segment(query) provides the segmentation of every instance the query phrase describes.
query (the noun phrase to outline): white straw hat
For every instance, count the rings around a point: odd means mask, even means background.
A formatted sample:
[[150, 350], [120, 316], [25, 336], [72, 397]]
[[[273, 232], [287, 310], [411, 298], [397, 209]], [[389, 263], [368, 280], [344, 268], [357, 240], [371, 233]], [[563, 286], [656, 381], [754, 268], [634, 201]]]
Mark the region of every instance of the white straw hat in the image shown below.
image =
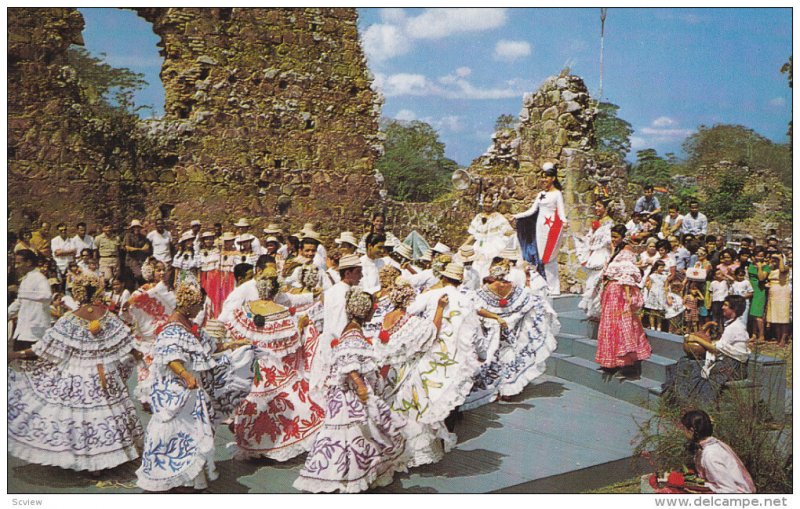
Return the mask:
[[413, 249], [408, 245], [404, 243], [401, 243], [394, 248], [394, 252], [403, 258], [409, 261], [413, 259]]
[[347, 269], [348, 268], [361, 267], [361, 261], [359, 256], [355, 254], [349, 254], [341, 257], [340, 259], [338, 267], [339, 270]]
[[249, 221], [245, 218], [240, 218], [238, 222], [234, 224], [234, 226], [239, 227], [250, 227], [251, 225]]
[[441, 272], [441, 276], [461, 282], [463, 278], [464, 267], [462, 265], [454, 263], [448, 263], [445, 267], [444, 271]]

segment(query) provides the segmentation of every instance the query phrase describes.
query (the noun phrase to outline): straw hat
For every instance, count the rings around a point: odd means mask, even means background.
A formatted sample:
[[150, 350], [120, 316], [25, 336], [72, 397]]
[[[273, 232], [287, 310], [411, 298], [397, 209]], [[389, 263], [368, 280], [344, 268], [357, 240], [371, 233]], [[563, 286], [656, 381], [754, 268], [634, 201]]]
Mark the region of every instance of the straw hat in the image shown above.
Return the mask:
[[388, 237], [384, 243], [385, 248], [393, 248], [399, 245], [399, 239], [393, 236], [389, 237]]
[[215, 236], [215, 234], [213, 232], [209, 231], [204, 231], [206, 232], [202, 232], [200, 236], [200, 239], [209, 238], [214, 238]]
[[220, 238], [221, 241], [234, 241], [238, 238], [236, 236], [233, 232], [227, 231], [229, 232], [224, 232], [222, 236]]
[[404, 243], [401, 243], [394, 248], [394, 252], [403, 258], [409, 261], [413, 259], [413, 252], [412, 247]]
[[191, 230], [188, 230], [184, 232], [183, 233], [179, 239], [179, 244], [185, 242], [183, 241], [192, 240], [196, 239], [194, 234]]
[[441, 272], [441, 276], [461, 282], [463, 278], [464, 267], [462, 265], [454, 263], [448, 263], [445, 267], [444, 271]]
[[338, 269], [340, 270], [357, 267], [361, 267], [361, 261], [359, 256], [354, 254], [350, 254], [341, 257], [339, 262]]
[[136, 219], [135, 219], [131, 221], [130, 228], [137, 227], [141, 227], [142, 225], [140, 221]]
[[333, 241], [338, 245], [344, 243], [350, 244], [353, 246], [357, 247], [359, 243], [355, 236], [352, 232], [348, 231], [343, 231], [345, 232], [341, 232], [340, 236]]
[[252, 234], [246, 233], [238, 237], [237, 241], [239, 244], [250, 241], [252, 241], [256, 238]]
[[476, 255], [473, 246], [469, 245], [462, 245], [459, 249], [458, 253], [463, 262], [468, 262], [473, 261]]
[[[314, 231], [312, 228], [308, 228], [304, 227], [300, 234], [300, 238], [301, 240], [309, 238], [321, 243], [321, 238], [318, 232]], [[309, 222], [306, 226], [310, 226]]]
[[420, 260], [428, 262], [432, 262], [433, 260], [433, 254], [432, 252], [429, 248], [420, 258]]
[[264, 244], [272, 243], [280, 244], [278, 243], [280, 243], [278, 239], [274, 236], [268, 236], [265, 240]]
[[192, 220], [190, 224], [191, 227], [196, 226], [201, 226], [201, 222], [200, 221], [195, 219], [196, 220]]
[[263, 232], [268, 235], [273, 234], [281, 234], [282, 230], [278, 224], [274, 223], [270, 223], [267, 227], [268, 228], [263, 229]]
[[234, 224], [234, 226], [239, 227], [250, 227], [251, 225], [249, 221], [245, 218], [240, 218], [238, 222]]
[[434, 252], [443, 254], [452, 252], [451, 251], [451, 249], [447, 246], [440, 242], [437, 242], [437, 243], [432, 249]]
[[520, 259], [519, 250], [510, 248], [505, 248], [499, 253], [498, 257], [512, 261], [516, 261]]

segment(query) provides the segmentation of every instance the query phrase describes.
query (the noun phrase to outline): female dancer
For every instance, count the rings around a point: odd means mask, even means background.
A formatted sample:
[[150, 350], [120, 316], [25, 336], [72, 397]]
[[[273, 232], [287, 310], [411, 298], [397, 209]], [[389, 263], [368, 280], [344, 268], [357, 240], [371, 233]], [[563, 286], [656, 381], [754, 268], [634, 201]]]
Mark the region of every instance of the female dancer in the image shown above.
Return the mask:
[[210, 318], [216, 318], [221, 311], [223, 301], [220, 300], [221, 292], [220, 290], [222, 277], [220, 267], [221, 256], [219, 248], [214, 247], [214, 241], [215, 237], [213, 232], [205, 232], [200, 235], [201, 246], [198, 255], [198, 261], [200, 273], [200, 280], [201, 286], [212, 303], [212, 314]]
[[562, 186], [558, 180], [555, 166], [551, 163], [545, 163], [542, 168], [543, 172], [540, 182], [542, 192], [537, 196], [532, 205], [527, 211], [515, 215], [517, 231], [522, 248], [523, 258], [534, 266], [535, 270], [546, 279], [550, 295], [560, 295], [560, 284], [558, 272], [558, 253], [560, 246], [561, 231], [568, 227], [562, 192]]
[[303, 350], [300, 336], [310, 321], [306, 315], [297, 320], [295, 307], [286, 308], [274, 301], [279, 289], [277, 271], [268, 265], [256, 281], [259, 300], [248, 302], [234, 312], [232, 320], [226, 323], [229, 335], [237, 341], [249, 341], [255, 349], [257, 365], [250, 392], [235, 411], [233, 429], [235, 434], [238, 458], [267, 457], [279, 461], [285, 461], [305, 452], [310, 448], [317, 430], [322, 426], [324, 411], [309, 395], [308, 376], [305, 372]]
[[592, 231], [587, 234], [584, 239], [575, 238], [576, 252], [583, 268], [588, 274], [582, 299], [578, 307], [583, 309], [589, 318], [599, 319], [601, 310], [600, 305], [601, 288], [600, 281], [603, 270], [611, 255], [611, 229], [614, 221], [608, 216], [609, 200], [599, 198], [595, 201], [594, 210], [597, 220], [592, 222]]
[[[213, 338], [197, 327], [191, 320], [202, 310], [204, 299], [200, 286], [189, 281], [179, 285], [176, 291], [177, 306], [165, 325], [159, 330], [152, 353], [150, 403], [153, 415], [148, 424], [141, 467], [137, 470], [138, 486], [147, 491], [165, 491], [184, 488], [202, 490], [217, 476], [214, 460], [214, 425], [228, 416], [234, 404], [247, 389], [247, 380], [235, 376], [230, 358], [211, 356], [217, 352], [238, 348], [242, 343], [217, 344]], [[246, 360], [236, 365], [249, 365]]]
[[482, 319], [482, 327], [486, 332], [478, 355], [486, 360], [475, 377], [473, 389], [461, 409], [466, 410], [491, 402], [498, 398], [505, 400], [521, 392], [527, 384], [545, 372], [545, 361], [557, 346], [554, 334], [558, 327], [556, 315], [545, 299], [507, 281], [511, 258], [517, 253], [513, 250], [505, 250], [494, 262], [490, 270], [490, 276], [484, 279], [484, 285], [476, 294], [478, 298], [478, 314]]
[[514, 229], [505, 217], [495, 210], [495, 201], [491, 195], [485, 194], [482, 201], [483, 211], [477, 214], [470, 224], [468, 231], [469, 235], [463, 244], [470, 244], [474, 243], [473, 248], [476, 254], [474, 266], [481, 277], [487, 277], [491, 261], [505, 248], [509, 241], [509, 237], [514, 234]]
[[354, 286], [346, 294], [346, 311], [350, 321], [340, 336], [331, 342], [331, 361], [328, 366], [325, 421], [314, 442], [294, 487], [304, 491], [357, 493], [373, 487], [391, 484], [395, 472], [406, 472], [408, 459], [405, 454], [405, 440], [400, 430], [405, 422], [374, 392], [379, 376], [372, 341], [363, 335], [362, 327], [370, 318], [374, 308], [374, 297]]
[[173, 285], [175, 287], [191, 275], [195, 279], [197, 279], [200, 263], [199, 259], [196, 255], [194, 245], [195, 235], [190, 229], [182, 234], [179, 241], [179, 248], [173, 258], [172, 265], [176, 270]]
[[643, 305], [643, 298], [639, 287], [641, 280], [641, 273], [636, 264], [636, 256], [624, 239], [627, 230], [623, 224], [617, 224], [611, 230], [612, 247], [616, 250], [603, 273], [603, 287], [601, 297], [601, 313], [598, 331], [598, 339], [595, 360], [605, 371], [615, 371], [622, 367], [622, 376], [637, 378], [641, 361], [651, 357], [651, 349], [638, 314]]
[[143, 431], [126, 383], [133, 368], [133, 338], [127, 326], [100, 303], [101, 289], [98, 277], [81, 273], [73, 282], [73, 297], [81, 304], [77, 310], [65, 314], [31, 348], [9, 354], [8, 382], [8, 453], [29, 462], [76, 470], [95, 472], [111, 468], [139, 457], [141, 451]]

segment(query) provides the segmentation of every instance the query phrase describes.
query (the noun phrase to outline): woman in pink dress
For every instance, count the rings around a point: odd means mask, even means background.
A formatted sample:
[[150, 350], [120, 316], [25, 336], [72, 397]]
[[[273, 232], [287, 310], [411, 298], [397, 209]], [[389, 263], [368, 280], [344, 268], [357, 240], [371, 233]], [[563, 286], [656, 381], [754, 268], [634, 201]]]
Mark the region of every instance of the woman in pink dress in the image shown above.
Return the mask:
[[220, 250], [214, 246], [214, 236], [213, 232], [204, 232], [200, 237], [201, 245], [198, 255], [200, 268], [200, 283], [206, 294], [211, 299], [212, 305], [212, 317], [216, 318], [221, 311], [223, 301], [220, 300], [221, 292]]
[[620, 368], [624, 377], [637, 378], [640, 370], [640, 361], [651, 357], [651, 349], [638, 314], [643, 305], [643, 299], [639, 286], [642, 274], [636, 264], [636, 255], [624, 240], [626, 229], [624, 225], [618, 224], [611, 229], [611, 237], [614, 253], [606, 267], [603, 274], [604, 287], [601, 296], [601, 313], [598, 331], [598, 341], [595, 360], [606, 372], [613, 372]]
[[220, 303], [219, 309], [215, 309], [217, 316], [221, 313], [222, 304], [230, 293], [234, 290], [236, 283], [234, 275], [234, 268], [238, 261], [239, 252], [235, 246], [236, 236], [230, 232], [225, 232], [221, 238], [222, 243], [222, 247], [220, 251], [220, 283], [216, 302]]

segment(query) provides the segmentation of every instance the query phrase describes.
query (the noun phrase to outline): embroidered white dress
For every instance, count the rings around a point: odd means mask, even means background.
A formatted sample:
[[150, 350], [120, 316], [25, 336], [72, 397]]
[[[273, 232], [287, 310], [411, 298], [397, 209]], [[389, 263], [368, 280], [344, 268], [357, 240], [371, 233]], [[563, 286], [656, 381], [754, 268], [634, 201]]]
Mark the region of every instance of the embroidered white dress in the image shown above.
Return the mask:
[[515, 231], [503, 215], [497, 212], [493, 212], [490, 214], [478, 213], [469, 225], [468, 233], [475, 238], [473, 246], [476, 256], [473, 266], [479, 274], [481, 278], [487, 276], [492, 259], [498, 255], [513, 240], [511, 234]]
[[233, 318], [226, 326], [232, 339], [238, 341], [248, 340], [254, 347], [257, 364], [249, 393], [236, 410], [234, 418], [234, 428], [237, 458], [266, 457], [279, 461], [286, 461], [309, 450], [324, 417], [324, 409], [313, 401], [309, 393], [309, 385], [305, 367], [305, 359], [294, 309], [286, 309], [263, 317], [263, 327], [255, 324], [256, 315], [248, 303], [234, 313]]
[[[373, 346], [358, 329], [352, 329], [342, 334], [331, 346], [332, 359], [325, 384], [327, 388], [325, 422], [318, 434], [297, 479], [293, 485], [296, 489], [312, 492], [330, 492], [357, 493], [373, 487], [384, 486], [391, 483], [395, 472], [406, 472], [408, 459], [405, 452], [405, 440], [400, 430], [405, 424], [402, 417], [391, 411], [389, 407], [374, 391], [379, 377]], [[364, 381], [369, 393], [365, 404], [361, 401], [349, 376], [355, 370]]]
[[[214, 425], [229, 415], [249, 387], [249, 366], [252, 356], [248, 356], [248, 348], [240, 348], [234, 352], [214, 355], [216, 341], [202, 330], [194, 333], [178, 323], [169, 323], [160, 331], [155, 342], [151, 367], [150, 405], [153, 413], [147, 427], [141, 467], [137, 471], [137, 485], [147, 491], [164, 491], [183, 486], [203, 489], [218, 476], [214, 461]], [[189, 390], [185, 382], [168, 366], [171, 361], [181, 361], [184, 367], [198, 382], [198, 388]]]
[[465, 410], [475, 408], [495, 400], [497, 396], [512, 396], [518, 394], [532, 381], [544, 373], [546, 360], [557, 346], [555, 335], [558, 331], [559, 325], [556, 314], [545, 299], [523, 288], [515, 287], [506, 298], [499, 298], [485, 286], [476, 293], [478, 300], [475, 307], [485, 309], [500, 316], [508, 325], [502, 330], [496, 320], [481, 317], [483, 336], [478, 357], [486, 359], [475, 378], [472, 391], [460, 409]]
[[8, 368], [8, 453], [31, 463], [56, 466], [67, 469], [97, 471], [114, 467], [139, 457], [142, 445], [143, 431], [125, 382], [133, 370], [132, 346], [133, 339], [127, 326], [114, 313], [106, 312], [99, 320], [102, 329], [94, 335], [87, 329], [90, 322], [71, 313], [65, 315], [31, 348], [39, 359], [27, 361], [13, 361]]
[[579, 304], [579, 308], [584, 310], [589, 318], [599, 318], [601, 314], [601, 305], [600, 300], [602, 291], [601, 278], [603, 270], [611, 255], [611, 229], [614, 222], [609, 218], [605, 221], [601, 221], [598, 227], [587, 234], [584, 239], [575, 238], [576, 253], [587, 275], [583, 297]]

